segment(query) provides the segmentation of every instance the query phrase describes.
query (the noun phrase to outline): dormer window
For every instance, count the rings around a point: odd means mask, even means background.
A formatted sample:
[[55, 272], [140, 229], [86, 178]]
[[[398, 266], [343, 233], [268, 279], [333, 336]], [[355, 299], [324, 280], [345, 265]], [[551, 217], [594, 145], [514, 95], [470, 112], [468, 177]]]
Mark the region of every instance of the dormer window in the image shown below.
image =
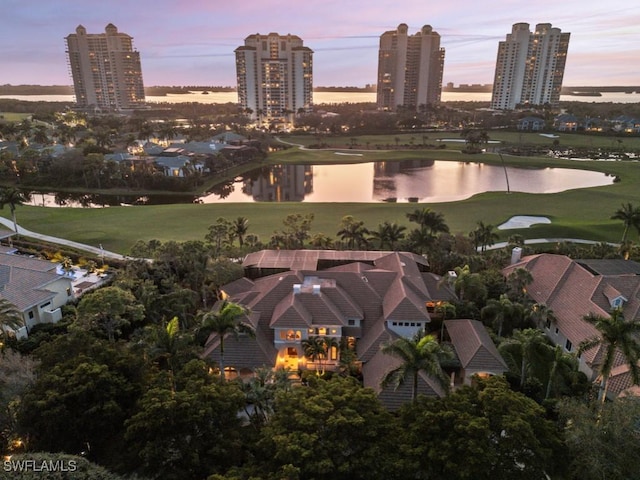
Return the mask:
[[619, 296], [611, 300], [611, 305], [612, 309], [618, 308], [622, 307], [624, 303], [626, 300], [623, 296]]
[[624, 303], [629, 300], [623, 296], [621, 292], [616, 289], [610, 285], [606, 285], [603, 291], [604, 296], [606, 297], [612, 309], [621, 308], [623, 307]]

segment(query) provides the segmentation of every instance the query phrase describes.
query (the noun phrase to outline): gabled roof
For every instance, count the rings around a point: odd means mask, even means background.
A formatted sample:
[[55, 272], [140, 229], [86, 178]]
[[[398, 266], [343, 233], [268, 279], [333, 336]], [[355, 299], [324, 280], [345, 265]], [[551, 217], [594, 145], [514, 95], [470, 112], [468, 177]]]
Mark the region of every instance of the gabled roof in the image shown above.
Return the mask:
[[299, 300], [298, 296], [291, 293], [284, 297], [274, 310], [271, 318], [270, 325], [273, 328], [306, 328], [312, 326], [312, 316]]
[[[638, 264], [634, 262], [613, 260], [572, 260], [564, 255], [541, 254], [525, 257], [519, 262], [504, 269], [503, 272], [506, 276], [518, 267], [526, 268], [531, 274], [534, 280], [527, 287], [527, 292], [536, 302], [545, 304], [552, 309], [557, 319], [557, 328], [577, 347], [582, 341], [598, 336], [598, 331], [590, 324], [583, 320], [589, 314], [608, 316], [612, 308], [606, 296], [618, 292], [629, 300], [623, 307], [624, 318], [637, 318], [640, 311], [640, 275], [637, 274]], [[598, 349], [594, 348], [584, 353], [584, 360], [592, 366], [598, 362]]]
[[4, 298], [15, 306], [22, 312], [36, 305], [49, 301], [55, 297], [56, 293], [47, 289], [48, 285], [60, 279], [67, 278], [56, 272], [56, 264], [51, 262], [8, 253], [0, 253], [0, 297]]
[[[389, 386], [383, 389], [381, 383], [386, 374], [399, 366], [401, 362], [398, 358], [383, 353], [379, 345], [374, 355], [363, 366], [363, 383], [365, 387], [372, 388], [378, 395], [380, 400], [385, 406], [391, 410], [396, 410], [405, 404], [411, 401], [412, 380], [408, 380], [396, 390], [393, 386]], [[431, 397], [443, 397], [447, 394], [440, 386], [436, 380], [420, 371], [418, 379], [418, 395], [423, 395]], [[388, 332], [387, 337], [384, 341], [385, 344], [391, 342], [398, 337]]]
[[481, 322], [475, 320], [463, 319], [445, 320], [445, 327], [450, 338], [453, 346], [462, 366], [466, 370], [479, 371], [495, 374], [501, 374], [508, 370], [506, 363], [500, 354], [484, 326]]
[[383, 313], [385, 320], [392, 319], [431, 321], [426, 308], [426, 302], [427, 298], [424, 296], [420, 297], [410, 286], [410, 281], [403, 277], [397, 277], [385, 295], [383, 302]]

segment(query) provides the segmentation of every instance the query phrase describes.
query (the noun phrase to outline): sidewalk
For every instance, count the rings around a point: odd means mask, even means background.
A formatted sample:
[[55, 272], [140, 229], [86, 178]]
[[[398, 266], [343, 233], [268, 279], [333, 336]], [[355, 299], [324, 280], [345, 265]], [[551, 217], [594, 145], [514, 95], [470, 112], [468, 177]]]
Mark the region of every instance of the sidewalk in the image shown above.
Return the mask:
[[[535, 239], [527, 239], [523, 241], [525, 245], [535, 244], [554, 243], [560, 243], [565, 242], [569, 243], [586, 244], [594, 245], [602, 243], [608, 243], [606, 244], [616, 247], [620, 245], [616, 243], [603, 242], [590, 240], [569, 238], [537, 238]], [[497, 249], [506, 247], [510, 243], [506, 242], [499, 242], [485, 248], [489, 250]]]
[[[100, 257], [122, 260], [126, 257], [117, 253], [108, 251], [98, 247], [71, 241], [66, 239], [41, 234], [27, 230], [18, 225], [18, 234], [52, 243], [66, 246], [94, 254]], [[14, 227], [12, 220], [0, 216], [0, 223], [12, 231]]]

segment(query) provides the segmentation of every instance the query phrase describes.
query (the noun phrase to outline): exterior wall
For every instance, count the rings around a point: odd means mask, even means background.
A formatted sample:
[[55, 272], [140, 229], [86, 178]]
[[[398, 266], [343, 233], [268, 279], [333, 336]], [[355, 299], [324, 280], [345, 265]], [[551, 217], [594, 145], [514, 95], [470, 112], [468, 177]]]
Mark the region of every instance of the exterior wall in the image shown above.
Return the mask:
[[424, 26], [421, 31], [412, 36], [408, 36], [408, 28], [406, 24], [400, 24], [396, 30], [385, 32], [380, 38], [380, 45], [378, 59], [378, 71], [377, 108], [383, 110], [394, 110], [400, 105], [417, 109], [422, 105], [439, 103], [441, 98], [442, 80], [444, 61], [444, 49], [440, 49], [440, 35], [432, 30], [431, 26]]
[[83, 108], [94, 107], [107, 110], [124, 110], [139, 107], [145, 103], [144, 90], [139, 52], [133, 50], [132, 36], [118, 32], [116, 27], [109, 23], [104, 34], [87, 34], [85, 27], [78, 26], [75, 33], [66, 37], [68, 62], [78, 106]]
[[503, 110], [512, 110], [519, 104], [529, 103], [535, 105], [549, 104], [554, 107], [558, 105], [566, 61], [570, 34], [561, 32], [559, 28], [552, 28], [551, 24], [537, 24], [534, 32], [529, 32], [529, 23], [518, 23], [513, 25], [512, 32], [508, 34], [506, 40], [499, 43], [493, 86], [491, 108]]
[[391, 319], [387, 321], [387, 328], [400, 336], [409, 338], [415, 335], [419, 330], [427, 327], [428, 322], [426, 321], [423, 322], [419, 321], [393, 320]]
[[[555, 322], [548, 322], [547, 324], [542, 326], [543, 330], [549, 339], [556, 345], [560, 346], [568, 353], [576, 354], [579, 347], [578, 345], [573, 345], [563, 333]], [[579, 366], [579, 370], [583, 372], [591, 381], [595, 380], [597, 372], [595, 372], [585, 362], [583, 357], [578, 357]]]
[[34, 326], [41, 323], [55, 323], [63, 317], [60, 308], [70, 300], [74, 298], [71, 279], [65, 277], [61, 277], [42, 287], [53, 294], [50, 299], [28, 308], [23, 311], [23, 316], [24, 322], [27, 328], [25, 334]]
[[303, 46], [303, 42], [299, 37], [291, 35], [281, 36], [275, 32], [268, 35], [251, 35], [245, 39], [245, 45], [236, 49], [236, 72], [239, 103], [245, 111], [251, 110], [250, 115], [253, 120], [270, 122], [275, 121], [290, 123], [293, 119], [293, 115], [300, 110], [307, 112], [311, 111], [312, 103], [313, 72], [312, 50]]

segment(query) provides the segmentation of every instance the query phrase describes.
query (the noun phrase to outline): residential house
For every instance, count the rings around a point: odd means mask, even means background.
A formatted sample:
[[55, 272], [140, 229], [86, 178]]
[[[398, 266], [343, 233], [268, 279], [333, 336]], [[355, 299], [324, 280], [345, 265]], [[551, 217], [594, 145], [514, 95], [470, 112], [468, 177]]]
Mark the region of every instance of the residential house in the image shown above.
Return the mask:
[[[598, 336], [598, 331], [590, 324], [583, 320], [585, 316], [591, 314], [606, 316], [615, 308], [621, 308], [626, 319], [638, 319], [640, 315], [640, 264], [632, 261], [617, 259], [591, 260], [573, 260], [566, 256], [551, 254], [539, 254], [525, 257], [502, 271], [506, 277], [517, 268], [524, 268], [531, 273], [533, 280], [527, 287], [527, 293], [537, 303], [544, 304], [554, 312], [555, 320], [550, 319], [540, 326], [554, 344], [562, 346], [567, 353], [576, 353], [582, 341]], [[617, 363], [609, 383], [609, 393], [613, 398], [631, 387], [631, 377], [627, 368], [618, 357]], [[602, 348], [598, 347], [584, 352], [579, 358], [580, 369], [592, 380], [596, 379], [602, 356]]]
[[575, 115], [571, 114], [561, 114], [554, 119], [554, 126], [555, 130], [565, 132], [577, 132], [579, 124], [578, 119]]
[[622, 115], [611, 119], [612, 130], [616, 132], [625, 133], [640, 133], [640, 119], [632, 117], [626, 115]]
[[155, 157], [155, 164], [161, 168], [166, 176], [183, 178], [192, 173], [198, 172], [202, 173], [204, 169], [204, 165], [198, 162], [193, 157], [182, 155], [177, 156], [161, 156]]
[[583, 120], [584, 130], [586, 132], [602, 132], [605, 127], [605, 123], [602, 119], [595, 117], [587, 117]]
[[[429, 303], [450, 300], [456, 297], [449, 285], [428, 271], [428, 262], [424, 257], [407, 252], [308, 250], [265, 250], [247, 255], [243, 263], [246, 276], [222, 288], [229, 299], [247, 307], [249, 313], [244, 320], [252, 325], [256, 332], [255, 338], [244, 336], [224, 343], [224, 365], [238, 375], [250, 375], [255, 368], [266, 365], [276, 368], [287, 368], [295, 372], [318, 369], [335, 370], [339, 368], [340, 353], [338, 348], [332, 347], [325, 358], [318, 360], [307, 358], [304, 353], [304, 342], [312, 337], [326, 337], [355, 347], [358, 362], [362, 364], [364, 384], [377, 390], [383, 402], [391, 408], [395, 408], [411, 394], [405, 386], [397, 391], [380, 389], [382, 377], [398, 362], [392, 357], [382, 353], [381, 347], [399, 337], [410, 337], [421, 329], [429, 330], [432, 319], [427, 307]], [[483, 370], [481, 365], [472, 361], [474, 354], [457, 351], [468, 347], [490, 351], [496, 350], [481, 324], [468, 321], [460, 324], [451, 324], [455, 329], [449, 336], [460, 361], [460, 367], [453, 372], [452, 383], [460, 384], [468, 380], [473, 373], [501, 374], [507, 368], [501, 360]], [[441, 396], [445, 393], [433, 379], [423, 375], [419, 387], [419, 393]], [[220, 362], [220, 338], [213, 333], [205, 345], [205, 356]]]
[[0, 296], [15, 306], [23, 314], [24, 326], [14, 333], [20, 338], [26, 337], [32, 327], [40, 323], [54, 323], [62, 319], [61, 307], [71, 300], [75, 298], [72, 286], [72, 279], [68, 276], [58, 272], [56, 263], [16, 254], [13, 249], [2, 247], [0, 251]]
[[523, 131], [542, 131], [545, 126], [545, 122], [543, 118], [528, 116], [520, 119], [517, 124], [517, 129]]

